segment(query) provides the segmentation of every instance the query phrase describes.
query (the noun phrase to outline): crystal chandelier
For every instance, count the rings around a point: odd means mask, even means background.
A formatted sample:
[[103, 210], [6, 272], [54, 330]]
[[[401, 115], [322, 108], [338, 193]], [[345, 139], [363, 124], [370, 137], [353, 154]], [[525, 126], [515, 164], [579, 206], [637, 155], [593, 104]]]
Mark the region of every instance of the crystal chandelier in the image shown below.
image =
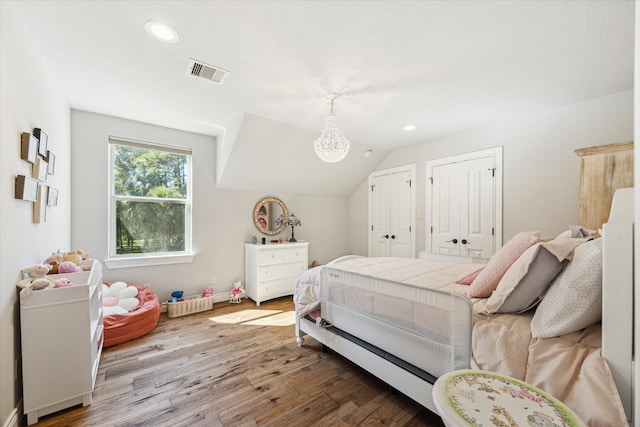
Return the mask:
[[335, 99], [340, 95], [333, 93], [329, 96], [331, 103], [331, 107], [330, 114], [327, 118], [323, 129], [319, 138], [315, 140], [314, 145], [315, 152], [321, 160], [330, 163], [338, 162], [345, 158], [349, 151], [350, 147], [350, 143], [343, 134], [341, 129], [337, 121], [337, 117], [333, 112], [333, 107]]

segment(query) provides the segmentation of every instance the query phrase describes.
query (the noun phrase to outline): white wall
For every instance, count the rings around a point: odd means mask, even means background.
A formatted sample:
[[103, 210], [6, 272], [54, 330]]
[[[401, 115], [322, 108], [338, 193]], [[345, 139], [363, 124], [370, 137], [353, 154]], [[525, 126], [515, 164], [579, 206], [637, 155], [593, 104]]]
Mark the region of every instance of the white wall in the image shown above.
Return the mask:
[[[638, 367], [638, 356], [640, 353], [640, 225], [640, 179], [640, 148], [636, 142], [634, 145], [634, 183], [635, 187], [634, 200], [634, 272], [634, 340], [635, 368], [633, 383], [633, 403], [634, 411], [632, 425], [636, 426], [640, 426], [640, 370]], [[638, 7], [638, 1], [636, 1], [635, 15], [636, 21], [635, 32], [634, 85], [636, 88], [640, 87], [640, 26], [636, 23], [640, 23], [640, 7]], [[638, 141], [640, 137], [640, 93], [636, 92], [634, 98], [634, 107], [635, 141]]]
[[[53, 251], [69, 246], [70, 224], [70, 163], [69, 106], [56, 89], [56, 82], [50, 76], [40, 54], [20, 24], [20, 20], [9, 2], [0, 2], [0, 117], [0, 238], [0, 425], [14, 424], [21, 415], [17, 411], [21, 398], [21, 379], [14, 381], [14, 361], [20, 355], [19, 340], [18, 307], [15, 284], [21, 269], [34, 263], [41, 262]], [[60, 190], [58, 206], [47, 209], [47, 222], [39, 224], [32, 223], [32, 203], [14, 199], [14, 184], [16, 175], [31, 175], [31, 165], [20, 159], [20, 136], [22, 132], [31, 132], [34, 127], [39, 127], [48, 134], [49, 148], [56, 156], [55, 174], [48, 177], [47, 184]]]
[[[215, 187], [216, 142], [214, 138], [128, 120], [76, 110], [71, 111], [72, 163], [72, 221], [71, 240], [73, 249], [82, 249], [98, 260], [107, 258], [108, 160], [108, 136], [112, 135], [167, 144], [190, 146], [193, 151], [193, 246], [197, 255], [192, 263], [150, 267], [103, 270], [105, 281], [121, 280], [136, 283], [149, 283], [162, 300], [166, 300], [173, 290], [182, 290], [188, 294], [200, 293], [204, 287], [209, 286], [209, 278], [213, 275], [217, 277], [216, 294], [230, 292], [234, 280], [244, 280], [244, 243], [253, 235], [261, 237], [253, 222], [252, 215], [255, 204], [264, 196], [280, 197], [291, 211], [302, 220], [302, 225], [295, 230], [296, 239], [309, 241], [309, 259], [324, 263], [348, 252], [348, 198], [309, 196], [278, 193], [277, 187], [269, 194], [249, 191], [221, 190]], [[287, 230], [281, 236], [286, 239], [291, 231]]]
[[[503, 200], [503, 241], [507, 240], [521, 230], [540, 230], [544, 236], [553, 236], [566, 229], [567, 225], [577, 223], [577, 197], [579, 173], [579, 159], [573, 150], [580, 148], [633, 140], [633, 90], [608, 96], [520, 118], [497, 123], [462, 133], [406, 147], [390, 153], [379, 166], [378, 170], [413, 163], [417, 165], [416, 194], [416, 253], [424, 250], [426, 237], [425, 210], [425, 195], [427, 182], [425, 161], [497, 146], [503, 146], [504, 179]], [[361, 210], [351, 210], [351, 228], [367, 222], [366, 197], [361, 194], [367, 187], [361, 187], [350, 198], [365, 204]], [[350, 247], [359, 247], [353, 242]]]
[[349, 198], [349, 248], [351, 254], [366, 256], [368, 255], [368, 237], [369, 233], [368, 226], [368, 196], [369, 194], [368, 177]]

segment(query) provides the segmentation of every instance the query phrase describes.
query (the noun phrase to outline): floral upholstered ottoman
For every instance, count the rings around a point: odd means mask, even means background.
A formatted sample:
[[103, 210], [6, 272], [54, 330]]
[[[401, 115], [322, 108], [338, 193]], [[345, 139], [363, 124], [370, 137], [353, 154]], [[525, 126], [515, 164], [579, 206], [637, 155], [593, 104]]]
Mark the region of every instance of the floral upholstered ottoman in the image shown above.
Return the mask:
[[440, 377], [433, 386], [433, 397], [435, 406], [447, 427], [477, 426], [516, 427], [584, 427], [585, 425], [572, 411], [558, 400], [539, 389], [516, 379], [486, 371], [460, 370], [448, 373]]

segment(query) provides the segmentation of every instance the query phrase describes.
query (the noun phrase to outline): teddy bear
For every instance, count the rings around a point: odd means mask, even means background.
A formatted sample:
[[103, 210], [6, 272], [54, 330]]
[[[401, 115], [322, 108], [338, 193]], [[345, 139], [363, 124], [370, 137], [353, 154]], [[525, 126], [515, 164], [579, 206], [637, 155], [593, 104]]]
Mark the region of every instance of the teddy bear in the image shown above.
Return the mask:
[[78, 266], [80, 266], [83, 260], [82, 256], [84, 252], [81, 250], [75, 250], [77, 251], [64, 252], [62, 261], [69, 261], [73, 263]]
[[34, 290], [48, 289], [54, 287], [54, 280], [47, 276], [47, 274], [51, 268], [51, 266], [46, 264], [35, 264], [30, 267], [20, 270], [23, 278], [17, 282], [17, 286], [25, 289], [25, 296], [27, 296]]

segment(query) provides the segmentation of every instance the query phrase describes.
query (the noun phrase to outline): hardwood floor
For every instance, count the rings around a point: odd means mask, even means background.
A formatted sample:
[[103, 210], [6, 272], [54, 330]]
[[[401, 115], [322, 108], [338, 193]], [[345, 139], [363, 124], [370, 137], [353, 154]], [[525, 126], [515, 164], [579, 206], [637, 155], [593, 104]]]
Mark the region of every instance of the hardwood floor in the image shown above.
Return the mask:
[[248, 426], [312, 426], [394, 425], [399, 426], [444, 426], [440, 418], [332, 351], [323, 354], [321, 345], [308, 336], [302, 349], [297, 346], [294, 334], [293, 300], [289, 297], [262, 303], [260, 307], [245, 299], [241, 304], [215, 303], [214, 310], [172, 319], [162, 313], [158, 327], [142, 338], [103, 350], [91, 406], [76, 407], [41, 418], [37, 426]]

